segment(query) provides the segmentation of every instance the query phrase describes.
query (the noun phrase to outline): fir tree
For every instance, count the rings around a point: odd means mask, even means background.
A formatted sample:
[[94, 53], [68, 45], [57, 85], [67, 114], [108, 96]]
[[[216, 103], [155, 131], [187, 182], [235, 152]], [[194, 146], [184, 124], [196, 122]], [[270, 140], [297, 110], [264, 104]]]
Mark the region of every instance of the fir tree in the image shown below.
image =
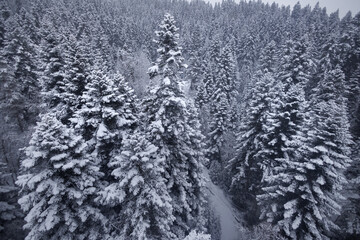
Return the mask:
[[5, 95], [1, 103], [2, 107], [8, 110], [9, 117], [16, 119], [19, 127], [21, 131], [24, 131], [27, 126], [30, 116], [38, 114], [38, 98], [39, 88], [34, 45], [31, 41], [25, 34], [23, 30], [19, 25], [19, 17], [15, 15], [8, 19], [7, 24], [7, 29], [5, 37], [4, 46], [1, 53], [3, 59], [1, 61], [5, 66], [2, 76], [3, 86]]
[[137, 132], [126, 138], [122, 147], [123, 151], [112, 158], [108, 166], [113, 169], [111, 174], [117, 181], [112, 183], [102, 191], [101, 201], [111, 206], [119, 206], [122, 208], [112, 221], [116, 226], [115, 231], [112, 235], [114, 238], [143, 240], [150, 239], [173, 239], [176, 237], [171, 230], [174, 220], [172, 202], [166, 186], [166, 181], [163, 175], [165, 164], [165, 157], [159, 158], [157, 154], [158, 148], [148, 142], [141, 132]]
[[[6, 163], [0, 162], [0, 223], [0, 236], [11, 239], [11, 238], [15, 238], [22, 234], [20, 229], [18, 225], [20, 217], [24, 217], [19, 206], [17, 203], [18, 188], [14, 185], [14, 175], [9, 170]], [[17, 232], [12, 232], [15, 230]]]
[[[211, 119], [209, 125], [207, 157], [209, 158], [210, 162], [211, 173], [217, 172], [217, 174], [223, 171], [226, 163], [224, 157], [221, 152], [225, 139], [227, 133], [232, 129], [234, 129], [234, 123], [236, 122], [235, 99], [236, 90], [235, 85], [236, 80], [235, 67], [230, 47], [225, 47], [222, 52], [218, 60], [218, 65], [215, 65], [216, 69], [214, 76], [208, 80], [213, 82], [212, 92], [209, 96], [210, 113]], [[218, 182], [218, 183], [224, 180], [215, 180], [217, 177], [211, 174], [213, 180]]]
[[[124, 137], [128, 134], [130, 134], [137, 124], [137, 108], [133, 91], [127, 84], [122, 76], [117, 74], [110, 76], [98, 69], [94, 69], [89, 76], [83, 93], [79, 100], [81, 108], [76, 110], [70, 121], [75, 128], [83, 137], [87, 145], [86, 151], [96, 157], [99, 162], [100, 170], [106, 175], [100, 178], [101, 184], [99, 191], [118, 181], [111, 173], [114, 169], [109, 164], [117, 155], [122, 148], [124, 143]], [[99, 200], [103, 206], [102, 210], [109, 219], [113, 219], [113, 217], [119, 215], [120, 203], [114, 207], [108, 202]], [[117, 193], [108, 193], [112, 195]]]
[[90, 71], [90, 64], [89, 47], [87, 43], [82, 39], [76, 39], [74, 35], [70, 35], [66, 41], [64, 48], [63, 59], [64, 63], [63, 68], [63, 94], [61, 94], [61, 100], [64, 105], [64, 115], [62, 121], [67, 122], [69, 121], [69, 118], [73, 117], [76, 110], [82, 107], [81, 97], [85, 89], [86, 84], [89, 79]]
[[299, 148], [299, 155], [289, 165], [290, 170], [288, 176], [292, 178], [292, 190], [291, 196], [284, 205], [285, 210], [284, 219], [281, 223], [283, 228], [287, 235], [295, 239], [323, 239], [331, 236], [331, 231], [339, 229], [332, 220], [332, 216], [340, 214], [340, 201], [342, 197], [340, 193], [345, 180], [343, 173], [350, 161], [348, 157], [349, 153], [350, 135], [348, 131], [349, 126], [345, 112], [344, 85], [343, 86], [344, 76], [341, 70], [337, 68], [325, 74], [325, 78], [320, 82], [316, 96], [313, 100], [310, 107], [312, 111], [307, 122], [309, 125], [305, 128], [309, 129], [307, 136], [306, 144]]
[[172, 201], [173, 209], [173, 213], [175, 220], [171, 230], [178, 237], [182, 237], [196, 226], [201, 210], [201, 205], [203, 200], [202, 187], [203, 183], [201, 165], [203, 161], [200, 141], [201, 135], [198, 129], [188, 123], [190, 115], [184, 94], [179, 86], [179, 75], [178, 73], [182, 66], [181, 48], [178, 45], [178, 30], [175, 24], [174, 18], [170, 15], [166, 14], [164, 19], [160, 25], [160, 30], [156, 32], [158, 49], [159, 56], [154, 66], [149, 69], [150, 76], [160, 78], [160, 85], [153, 88], [143, 103], [145, 115], [143, 121], [145, 124], [145, 133], [147, 138], [153, 145], [157, 147], [156, 155], [160, 158], [164, 158], [164, 171], [163, 175], [166, 180], [167, 188]]
[[137, 121], [135, 99], [132, 89], [127, 84], [121, 75], [117, 75], [109, 76], [101, 70], [94, 69], [90, 75], [84, 91], [79, 101], [82, 107], [75, 112], [74, 117], [70, 119], [74, 126], [81, 134], [88, 145], [87, 151], [94, 154], [101, 162], [102, 170], [107, 173], [107, 165], [112, 157], [113, 151], [121, 148], [123, 135], [134, 129]]
[[40, 80], [42, 87], [43, 96], [44, 100], [50, 108], [60, 107], [59, 106], [62, 102], [64, 91], [65, 93], [65, 84], [64, 80], [65, 76], [64, 64], [65, 66], [64, 53], [64, 38], [60, 34], [51, 32], [47, 33], [40, 45], [41, 51], [41, 68], [42, 74]]
[[25, 220], [27, 222], [24, 227], [30, 231], [25, 239], [102, 239], [106, 233], [106, 220], [94, 203], [93, 199], [96, 193], [98, 181], [101, 175], [95, 159], [89, 154], [85, 154], [85, 145], [81, 137], [75, 134], [73, 130], [64, 125], [56, 118], [54, 113], [50, 113], [42, 116], [33, 134], [29, 145], [25, 150], [26, 159], [22, 161], [22, 173], [18, 178], [17, 184], [21, 187], [21, 192], [22, 196], [18, 201], [26, 215]]
[[348, 197], [349, 204], [343, 206], [342, 216], [344, 220], [344, 225], [339, 226], [342, 227], [343, 233], [345, 232], [350, 236], [354, 238], [360, 236], [360, 205], [358, 199], [359, 194], [360, 190], [360, 157], [359, 148], [360, 144], [357, 140], [353, 147], [351, 156], [352, 161], [351, 166], [347, 169], [346, 174], [349, 184], [349, 185], [345, 188], [349, 190], [354, 194]]
[[0, 20], [1, 18], [0, 27], [0, 48], [1, 50], [4, 46], [5, 37], [6, 33], [6, 28], [5, 21], [9, 18], [10, 14], [10, 11], [6, 3], [4, 2], [3, 1], [0, 5]]
[[265, 73], [257, 82], [251, 94], [251, 98], [246, 110], [243, 120], [240, 126], [240, 131], [237, 135], [236, 154], [235, 158], [230, 160], [227, 167], [230, 172], [232, 179], [231, 186], [230, 188], [236, 203], [241, 204], [245, 204], [249, 217], [256, 221], [257, 211], [253, 203], [256, 203], [255, 196], [260, 193], [260, 188], [264, 170], [260, 167], [265, 158], [263, 149], [267, 147], [267, 134], [265, 127], [270, 109], [270, 104], [272, 100], [271, 90], [274, 84], [274, 79], [272, 73]]
[[293, 198], [293, 192], [296, 188], [297, 180], [292, 174], [293, 163], [299, 155], [298, 148], [303, 145], [305, 140], [304, 131], [304, 114], [306, 105], [304, 87], [307, 83], [309, 79], [309, 60], [307, 53], [306, 43], [295, 42], [288, 42], [285, 49], [279, 75], [277, 77], [280, 81], [276, 84], [273, 92], [270, 110], [264, 126], [266, 142], [262, 151], [264, 158], [260, 164], [265, 174], [264, 175], [261, 183], [263, 192], [257, 196], [258, 202], [262, 210], [261, 218], [265, 218], [270, 222], [277, 224], [290, 237], [285, 225], [287, 218], [287, 203], [289, 198]]
[[274, 73], [277, 67], [278, 61], [279, 61], [277, 52], [276, 45], [275, 41], [271, 41], [270, 44], [269, 42], [261, 53], [259, 60], [259, 70], [260, 70], [264, 73], [269, 72]]

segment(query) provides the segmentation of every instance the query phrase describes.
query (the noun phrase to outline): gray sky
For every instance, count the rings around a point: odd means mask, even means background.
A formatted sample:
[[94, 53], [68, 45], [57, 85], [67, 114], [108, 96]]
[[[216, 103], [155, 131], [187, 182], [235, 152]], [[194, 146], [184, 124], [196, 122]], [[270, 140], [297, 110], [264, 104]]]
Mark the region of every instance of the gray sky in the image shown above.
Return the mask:
[[[270, 3], [275, 2], [279, 4], [280, 5], [289, 5], [293, 6], [299, 1], [302, 7], [306, 6], [306, 5], [310, 4], [310, 6], [314, 6], [318, 1], [320, 3], [320, 7], [325, 7], [327, 8], [327, 12], [330, 13], [336, 11], [338, 8], [340, 12], [340, 17], [343, 17], [350, 9], [353, 14], [353, 16], [360, 11], [360, 0], [261, 0], [265, 3]], [[221, 2], [223, 0], [204, 0], [213, 3], [217, 2]], [[241, 0], [236, 0], [237, 3]]]

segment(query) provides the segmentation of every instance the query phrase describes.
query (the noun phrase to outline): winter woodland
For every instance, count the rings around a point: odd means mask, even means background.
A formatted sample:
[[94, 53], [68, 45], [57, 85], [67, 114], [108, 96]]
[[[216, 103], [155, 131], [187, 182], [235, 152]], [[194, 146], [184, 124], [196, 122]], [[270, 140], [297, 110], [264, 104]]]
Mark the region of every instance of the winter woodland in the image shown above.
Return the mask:
[[318, 4], [313, 7], [296, 4], [293, 8], [254, 1], [239, 1], [227, 0], [215, 5], [197, 0], [0, 0], [0, 239], [9, 240], [87, 239], [92, 240], [112, 239], [121, 240], [205, 240], [292, 239], [297, 240], [360, 239], [360, 13], [348, 13], [341, 19], [338, 12], [329, 13]]

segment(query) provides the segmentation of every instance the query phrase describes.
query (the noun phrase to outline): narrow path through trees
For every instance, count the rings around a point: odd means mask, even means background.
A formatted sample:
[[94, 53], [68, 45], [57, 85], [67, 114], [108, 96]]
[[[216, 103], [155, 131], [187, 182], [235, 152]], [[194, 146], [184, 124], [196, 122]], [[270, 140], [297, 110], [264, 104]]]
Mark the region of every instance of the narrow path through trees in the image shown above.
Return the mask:
[[227, 197], [222, 189], [211, 181], [208, 175], [208, 172], [205, 172], [206, 180], [207, 178], [206, 192], [211, 207], [214, 211], [217, 216], [219, 216], [221, 229], [221, 240], [237, 240], [241, 239], [242, 233], [241, 228], [242, 230], [242, 219], [241, 215], [232, 205], [231, 201]]

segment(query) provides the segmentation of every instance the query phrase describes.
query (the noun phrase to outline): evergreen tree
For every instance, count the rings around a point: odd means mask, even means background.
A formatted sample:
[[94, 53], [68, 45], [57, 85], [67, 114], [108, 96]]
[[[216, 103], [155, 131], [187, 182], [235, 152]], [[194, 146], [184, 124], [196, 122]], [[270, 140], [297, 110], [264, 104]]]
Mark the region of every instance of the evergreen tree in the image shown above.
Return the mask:
[[261, 53], [259, 60], [259, 70], [260, 70], [264, 73], [269, 72], [274, 73], [277, 67], [278, 61], [279, 61], [278, 56], [278, 54], [275, 41], [271, 41], [271, 42], [267, 44], [263, 51]]
[[5, 2], [1, 2], [0, 7], [0, 20], [1, 18], [0, 27], [0, 48], [1, 50], [4, 46], [5, 37], [6, 33], [6, 28], [5, 21], [9, 18], [10, 14], [10, 11], [6, 3]]
[[359, 194], [360, 190], [360, 164], [359, 141], [355, 142], [351, 156], [352, 161], [351, 166], [347, 169], [346, 174], [347, 180], [348, 178], [349, 186], [345, 188], [350, 190], [353, 194], [348, 197], [349, 204], [343, 206], [342, 216], [344, 219], [344, 225], [340, 225], [343, 231], [340, 233], [344, 234], [345, 231], [349, 238], [356, 238], [360, 236], [360, 205], [358, 199]]
[[[124, 137], [128, 134], [130, 134], [137, 124], [137, 108], [133, 91], [127, 84], [121, 75], [109, 75], [98, 69], [94, 69], [89, 76], [83, 93], [78, 100], [82, 107], [76, 110], [70, 121], [77, 131], [81, 134], [87, 145], [86, 151], [96, 157], [99, 163], [100, 169], [106, 175], [100, 178], [101, 184], [99, 191], [108, 186], [119, 181], [111, 175], [113, 168], [109, 164], [122, 148], [124, 143]], [[105, 215], [111, 219], [115, 216], [119, 215], [120, 203], [113, 208], [110, 203], [99, 200], [103, 205], [102, 209]], [[117, 193], [108, 193], [112, 195]]]
[[14, 183], [14, 175], [9, 170], [6, 163], [0, 162], [0, 223], [0, 235], [4, 238], [13, 239], [23, 234], [19, 226], [19, 220], [23, 215], [20, 208], [17, 204], [17, 199], [18, 189]]
[[236, 101], [237, 89], [236, 85], [237, 79], [236, 74], [236, 70], [235, 68], [236, 64], [234, 60], [233, 54], [230, 46], [226, 46], [223, 50], [221, 56], [221, 60], [219, 66], [220, 67], [219, 72], [219, 80], [216, 85], [216, 89], [221, 89], [226, 95], [228, 106], [227, 113], [228, 111], [228, 117], [227, 121], [229, 130], [235, 129], [235, 125], [237, 117], [236, 114]]
[[203, 161], [203, 157], [201, 151], [201, 135], [198, 129], [189, 124], [190, 113], [184, 94], [179, 86], [179, 71], [183, 65], [182, 62], [181, 49], [178, 45], [178, 31], [174, 19], [170, 14], [166, 14], [164, 19], [160, 25], [160, 30], [156, 32], [158, 49], [159, 56], [154, 66], [149, 69], [149, 73], [152, 78], [157, 77], [160, 79], [160, 85], [151, 89], [148, 96], [143, 102], [144, 110], [145, 135], [152, 144], [157, 147], [156, 155], [160, 158], [164, 158], [164, 171], [163, 175], [166, 180], [167, 189], [172, 200], [173, 210], [173, 215], [176, 217], [172, 227], [172, 232], [178, 237], [182, 237], [197, 225], [200, 215], [203, 198], [202, 189], [203, 183], [201, 165]]
[[202, 58], [203, 52], [202, 54], [201, 35], [199, 27], [195, 27], [195, 29], [191, 36], [191, 40], [193, 49], [191, 50], [190, 55], [190, 75], [189, 77], [191, 82], [190, 89], [193, 90], [197, 90], [201, 82], [204, 72], [204, 61]]
[[237, 135], [236, 156], [230, 160], [227, 167], [231, 174], [232, 180], [230, 188], [234, 199], [237, 204], [243, 205], [248, 213], [248, 220], [253, 222], [257, 220], [258, 215], [255, 203], [256, 203], [255, 196], [260, 193], [261, 182], [263, 175], [263, 171], [260, 167], [264, 160], [264, 153], [263, 149], [267, 147], [267, 134], [265, 127], [270, 109], [271, 97], [271, 89], [274, 84], [274, 79], [272, 73], [265, 73], [257, 82], [250, 96], [249, 104], [246, 108], [246, 111], [240, 126], [240, 131]]
[[42, 74], [40, 80], [42, 87], [44, 102], [46, 102], [50, 108], [58, 107], [62, 103], [63, 95], [65, 91], [65, 81], [64, 83], [65, 74], [64, 65], [65, 67], [64, 52], [64, 37], [59, 34], [50, 31], [51, 26], [46, 29], [44, 25], [45, 30], [49, 31], [51, 32], [46, 32], [47, 35], [44, 36], [40, 46], [41, 52], [41, 68]]
[[37, 104], [39, 100], [38, 98], [39, 88], [34, 45], [31, 41], [25, 34], [19, 23], [18, 16], [12, 16], [7, 22], [7, 27], [4, 44], [5, 45], [1, 52], [2, 58], [1, 63], [5, 65], [2, 74], [2, 81], [4, 97], [1, 102], [1, 107], [6, 108], [10, 118], [16, 119], [16, 121], [21, 131], [25, 131], [31, 117], [38, 114], [38, 108]]
[[96, 193], [98, 180], [101, 176], [97, 162], [90, 154], [86, 154], [85, 149], [85, 145], [81, 137], [75, 134], [73, 130], [64, 125], [56, 118], [54, 113], [50, 113], [42, 116], [33, 134], [29, 145], [25, 150], [26, 159], [22, 163], [22, 173], [18, 178], [17, 183], [21, 188], [22, 197], [19, 199], [19, 203], [26, 214], [25, 221], [27, 222], [24, 227], [30, 231], [25, 239], [103, 239], [106, 233], [106, 220], [94, 203], [93, 199]]
[[81, 97], [85, 89], [86, 84], [89, 79], [90, 71], [90, 57], [88, 52], [89, 48], [88, 44], [82, 39], [76, 39], [74, 35], [70, 35], [66, 41], [64, 48], [63, 59], [64, 63], [63, 68], [64, 73], [62, 74], [63, 80], [64, 85], [62, 90], [65, 91], [61, 95], [61, 100], [64, 105], [64, 115], [62, 121], [64, 122], [68, 122], [69, 118], [73, 117], [74, 113], [80, 108], [82, 107]]
[[113, 151], [121, 148], [123, 135], [131, 131], [136, 126], [137, 122], [135, 99], [132, 89], [127, 84], [121, 75], [117, 75], [109, 76], [101, 70], [95, 69], [90, 75], [84, 91], [80, 99], [82, 107], [75, 112], [74, 117], [69, 121], [73, 122], [74, 126], [82, 135], [88, 146], [87, 152], [94, 154], [101, 162], [102, 169], [106, 174], [108, 170], [107, 164], [113, 156]]
[[[208, 80], [213, 82], [212, 92], [209, 97], [210, 113], [211, 119], [209, 125], [207, 157], [210, 159], [210, 173], [212, 180], [219, 183], [225, 181], [220, 179], [216, 179], [219, 173], [223, 172], [226, 164], [222, 151], [226, 136], [230, 129], [234, 129], [236, 120], [235, 96], [236, 92], [235, 84], [236, 80], [235, 66], [230, 47], [225, 47], [222, 51], [217, 63], [219, 65], [215, 65], [215, 75]], [[216, 173], [215, 175], [211, 173]]]
[[224, 163], [222, 157], [222, 148], [225, 141], [224, 136], [228, 129], [228, 116], [229, 106], [227, 98], [225, 93], [219, 89], [215, 92], [216, 98], [212, 100], [212, 105], [210, 108], [211, 119], [209, 124], [208, 145], [206, 151], [207, 157], [210, 161], [210, 174], [211, 178], [214, 182], [219, 184], [223, 182], [223, 180], [220, 175], [221, 175], [224, 168]]
[[[298, 148], [304, 144], [304, 137], [302, 131], [306, 131], [303, 127], [303, 120], [304, 104], [305, 98], [303, 89], [297, 83], [288, 89], [286, 94], [272, 95], [274, 98], [271, 104], [271, 109], [268, 116], [266, 125], [264, 126], [266, 134], [267, 143], [261, 152], [264, 158], [260, 165], [263, 170], [263, 177], [261, 182], [262, 190], [257, 196], [258, 203], [261, 209], [261, 214], [260, 219], [265, 219], [270, 222], [279, 226], [281, 230], [284, 230], [286, 235], [291, 236], [286, 230], [284, 224], [284, 219], [287, 220], [285, 213], [287, 209], [287, 199], [291, 198], [293, 192], [296, 187], [297, 180], [293, 175], [294, 162], [298, 156]], [[284, 85], [280, 82], [275, 88], [284, 92]]]
[[359, 139], [360, 137], [360, 63], [358, 63], [358, 67], [357, 68], [351, 75], [349, 80], [346, 85], [346, 90], [348, 98], [347, 101], [348, 112], [352, 135], [357, 139]]
[[[331, 230], [336, 229], [336, 225], [330, 220], [334, 214], [339, 214], [340, 206], [338, 202], [340, 196], [339, 192], [345, 180], [342, 174], [349, 162], [348, 158], [350, 138], [346, 116], [343, 95], [344, 91], [343, 82], [344, 76], [339, 68], [327, 73], [319, 85], [314, 102], [311, 105], [312, 111], [309, 118], [305, 118], [304, 111], [304, 94], [303, 87], [307, 74], [295, 75], [290, 74], [287, 76], [299, 76], [297, 83], [290, 87], [282, 101], [289, 104], [278, 116], [285, 116], [286, 121], [280, 122], [270, 121], [276, 128], [271, 130], [279, 136], [276, 141], [272, 140], [275, 152], [273, 159], [276, 164], [272, 175], [268, 176], [264, 179], [265, 185], [263, 194], [258, 195], [259, 204], [263, 207], [262, 215], [269, 221], [277, 224], [285, 235], [294, 239], [322, 239], [329, 235]], [[284, 122], [290, 123], [285, 129]], [[281, 127], [280, 132], [276, 132], [277, 127]], [[289, 99], [299, 100], [288, 102]]]
[[168, 191], [163, 173], [165, 170], [165, 157], [159, 158], [157, 153], [158, 148], [148, 142], [141, 132], [137, 132], [126, 138], [122, 147], [123, 151], [112, 158], [108, 165], [113, 169], [112, 174], [116, 181], [107, 186], [101, 194], [102, 202], [112, 206], [119, 206], [122, 208], [112, 221], [116, 226], [115, 231], [112, 235], [115, 239], [135, 239], [139, 240], [156, 239], [172, 239], [177, 238], [171, 230], [174, 221], [172, 201]]
[[258, 211], [256, 205], [256, 195], [260, 192], [261, 180], [266, 173], [266, 169], [261, 169], [261, 165], [266, 158], [266, 153], [263, 149], [269, 148], [267, 141], [267, 134], [265, 127], [270, 110], [272, 98], [277, 95], [273, 93], [275, 84], [274, 73], [276, 69], [277, 54], [275, 48], [276, 45], [274, 41], [271, 41], [262, 52], [259, 61], [258, 71], [256, 75], [258, 79], [254, 87], [250, 92], [242, 119], [237, 136], [237, 142], [235, 147], [236, 153], [234, 158], [229, 161], [227, 168], [230, 173], [232, 180], [230, 187], [234, 200], [238, 205], [246, 208], [248, 221], [252, 223], [256, 222], [258, 217]]
[[230, 104], [232, 104], [234, 100], [234, 96], [236, 93], [236, 85], [235, 87], [236, 79], [236, 74], [235, 67], [236, 65], [233, 59], [233, 55], [230, 46], [225, 46], [227, 47], [223, 48], [218, 66], [219, 71], [218, 74], [219, 78], [217, 82], [215, 83], [216, 85], [216, 89], [220, 89], [226, 94], [227, 100]]
[[306, 105], [304, 87], [307, 83], [309, 79], [309, 59], [307, 53], [306, 43], [294, 42], [287, 42], [279, 73], [277, 77], [280, 81], [276, 84], [271, 97], [272, 98], [270, 110], [265, 124], [264, 124], [266, 143], [261, 151], [264, 157], [260, 165], [264, 172], [264, 175], [261, 183], [263, 192], [257, 196], [258, 202], [262, 210], [261, 218], [265, 218], [270, 222], [276, 224], [289, 235], [283, 221], [287, 220], [286, 214], [288, 198], [292, 199], [292, 194], [298, 181], [292, 174], [293, 163], [299, 155], [298, 148], [303, 145], [305, 140], [304, 133], [304, 113]]
[[285, 210], [284, 217], [281, 224], [287, 235], [295, 239], [325, 239], [330, 236], [332, 230], [338, 230], [338, 228], [332, 220], [332, 216], [340, 214], [340, 204], [339, 202], [342, 198], [340, 192], [345, 181], [343, 173], [350, 161], [348, 157], [349, 153], [350, 135], [348, 131], [349, 126], [346, 115], [345, 101], [343, 96], [344, 92], [344, 75], [339, 67], [325, 74], [325, 78], [320, 82], [316, 96], [311, 105], [312, 111], [309, 119], [307, 120], [309, 125], [306, 144], [300, 147], [299, 155], [289, 165], [291, 175], [288, 177], [292, 177], [297, 181], [292, 181], [292, 190], [291, 196], [284, 205]]
[[205, 77], [204, 79], [200, 79], [199, 83], [197, 85], [195, 100], [196, 103], [198, 108], [202, 109], [205, 105], [207, 102], [207, 98], [206, 94], [205, 83], [204, 84]]

